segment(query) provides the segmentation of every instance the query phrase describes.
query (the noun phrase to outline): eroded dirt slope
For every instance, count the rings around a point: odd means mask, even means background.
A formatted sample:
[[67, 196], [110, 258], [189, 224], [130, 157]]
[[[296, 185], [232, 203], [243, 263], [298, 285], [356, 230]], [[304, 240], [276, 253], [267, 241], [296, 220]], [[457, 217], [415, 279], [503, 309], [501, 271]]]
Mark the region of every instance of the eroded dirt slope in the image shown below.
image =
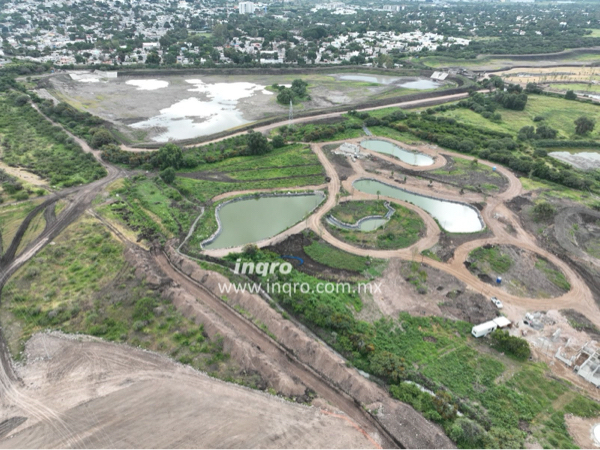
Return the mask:
[[[296, 404], [256, 391], [219, 381], [153, 353], [104, 342], [93, 338], [69, 336], [53, 333], [35, 335], [27, 345], [27, 364], [17, 369], [22, 379], [21, 394], [28, 400], [18, 413], [28, 419], [0, 441], [0, 448], [76, 447], [117, 448], [220, 447], [270, 448], [309, 447], [371, 448], [376, 444], [358, 430], [340, 412]], [[28, 409], [39, 401], [58, 415], [41, 421], [34, 418]], [[7, 420], [6, 411], [0, 413], [0, 422]]]

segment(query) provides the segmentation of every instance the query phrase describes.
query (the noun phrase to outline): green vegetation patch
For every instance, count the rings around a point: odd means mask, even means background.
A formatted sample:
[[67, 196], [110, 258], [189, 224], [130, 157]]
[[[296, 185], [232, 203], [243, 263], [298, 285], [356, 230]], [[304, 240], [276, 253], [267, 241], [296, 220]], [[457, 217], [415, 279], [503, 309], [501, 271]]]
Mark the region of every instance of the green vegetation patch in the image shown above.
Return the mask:
[[48, 180], [54, 186], [69, 186], [87, 183], [105, 176], [107, 171], [94, 159], [93, 155], [85, 153], [78, 144], [63, 131], [49, 122], [43, 117], [28, 103], [16, 107], [14, 96], [3, 94], [0, 98], [0, 134], [2, 138], [1, 145], [3, 161], [8, 164], [22, 167]]
[[547, 276], [548, 280], [558, 287], [568, 292], [572, 287], [562, 272], [553, 268], [554, 266], [550, 265], [548, 261], [542, 258], [538, 258], [535, 263], [535, 267], [543, 272]]
[[0, 317], [12, 354], [17, 358], [27, 340], [33, 333], [49, 329], [57, 329], [69, 333], [81, 333], [97, 336], [110, 341], [122, 342], [167, 354], [178, 361], [229, 380], [255, 385], [259, 380], [239, 375], [223, 348], [222, 339], [211, 340], [206, 337], [202, 327], [181, 315], [170, 301], [163, 299], [154, 291], [150, 290], [134, 276], [135, 269], [124, 260], [123, 254], [125, 247], [110, 234], [102, 224], [92, 218], [83, 218], [73, 224], [54, 241], [55, 245], [45, 247], [39, 254], [20, 269], [6, 286], [0, 311]]
[[473, 269], [479, 269], [484, 272], [485, 272], [487, 268], [486, 265], [495, 273], [503, 274], [509, 270], [513, 262], [509, 255], [504, 254], [498, 247], [490, 246], [486, 246], [484, 247], [480, 247], [472, 251], [469, 255], [469, 260]]
[[370, 258], [354, 255], [338, 249], [328, 244], [314, 241], [309, 245], [302, 248], [308, 256], [317, 262], [335, 268], [353, 271], [361, 273], [369, 268], [370, 264]]
[[[373, 231], [349, 230], [343, 229], [331, 224], [324, 219], [325, 226], [334, 236], [343, 241], [359, 247], [377, 249], [389, 249], [406, 248], [418, 241], [425, 229], [425, 224], [416, 212], [396, 204], [391, 204], [395, 211], [386, 223]], [[339, 220], [351, 224], [363, 217], [374, 214], [383, 215], [387, 212], [383, 201], [352, 201], [340, 203], [332, 209], [330, 214]]]

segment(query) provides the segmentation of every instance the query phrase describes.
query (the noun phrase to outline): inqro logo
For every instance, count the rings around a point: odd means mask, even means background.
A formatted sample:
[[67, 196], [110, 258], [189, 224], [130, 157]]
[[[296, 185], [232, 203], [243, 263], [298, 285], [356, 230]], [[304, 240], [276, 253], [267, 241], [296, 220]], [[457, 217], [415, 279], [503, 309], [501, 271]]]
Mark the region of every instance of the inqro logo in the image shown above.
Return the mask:
[[[263, 276], [270, 274], [274, 274], [276, 270], [281, 274], [288, 274], [292, 271], [293, 267], [291, 263], [287, 262], [279, 263], [281, 262], [261, 262], [257, 263], [253, 262], [242, 262], [240, 258], [235, 263], [234, 273], [239, 274], [255, 274]], [[304, 262], [301, 258], [290, 256], [282, 256], [282, 258], [290, 258], [298, 260], [301, 266]]]

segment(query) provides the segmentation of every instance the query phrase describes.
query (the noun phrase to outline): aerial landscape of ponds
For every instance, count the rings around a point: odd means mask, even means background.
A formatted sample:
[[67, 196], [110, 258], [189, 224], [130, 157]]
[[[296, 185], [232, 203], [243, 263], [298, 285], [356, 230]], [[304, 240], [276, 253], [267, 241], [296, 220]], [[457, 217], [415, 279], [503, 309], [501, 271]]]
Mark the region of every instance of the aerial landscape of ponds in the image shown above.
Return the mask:
[[474, 208], [465, 204], [429, 197], [404, 190], [375, 180], [367, 179], [361, 179], [354, 182], [353, 185], [359, 191], [371, 194], [387, 196], [411, 203], [421, 208], [433, 216], [444, 229], [449, 232], [462, 233], [478, 232], [484, 228], [483, 222], [477, 210]]
[[[171, 140], [191, 139], [200, 136], [208, 135], [249, 123], [237, 106], [240, 99], [247, 98], [257, 94], [273, 95], [265, 90], [265, 86], [247, 82], [219, 83], [205, 83], [199, 79], [184, 80], [194, 86], [187, 91], [201, 94], [177, 102], [169, 107], [160, 110], [160, 114], [145, 120], [132, 124], [131, 127], [137, 129], [148, 129], [157, 128], [167, 130], [151, 138], [157, 142], [167, 142]], [[132, 84], [141, 89], [149, 90], [153, 86], [155, 90], [165, 85], [158, 85], [162, 80], [131, 80], [126, 84]]]
[[203, 245], [205, 249], [218, 249], [238, 246], [256, 242], [272, 237], [301, 221], [311, 213], [324, 199], [325, 195], [320, 192], [307, 194], [254, 197], [247, 197], [224, 204], [216, 212], [218, 220], [221, 225], [220, 231], [213, 240]]
[[382, 153], [391, 155], [410, 165], [419, 166], [425, 166], [432, 165], [434, 162], [433, 158], [424, 154], [403, 149], [398, 146], [387, 141], [375, 139], [368, 139], [361, 142], [360, 144], [363, 148]]

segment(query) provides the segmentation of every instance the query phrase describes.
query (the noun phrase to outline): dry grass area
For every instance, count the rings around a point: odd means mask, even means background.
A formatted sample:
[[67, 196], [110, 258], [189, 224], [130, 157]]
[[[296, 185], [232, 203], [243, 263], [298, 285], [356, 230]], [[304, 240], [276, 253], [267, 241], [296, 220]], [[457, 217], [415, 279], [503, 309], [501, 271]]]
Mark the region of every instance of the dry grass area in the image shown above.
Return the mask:
[[514, 83], [527, 83], [531, 82], [544, 84], [549, 83], [573, 82], [596, 83], [600, 83], [600, 68], [596, 67], [576, 67], [556, 66], [558, 67], [534, 68], [515, 68], [495, 74], [503, 77], [507, 82]]

